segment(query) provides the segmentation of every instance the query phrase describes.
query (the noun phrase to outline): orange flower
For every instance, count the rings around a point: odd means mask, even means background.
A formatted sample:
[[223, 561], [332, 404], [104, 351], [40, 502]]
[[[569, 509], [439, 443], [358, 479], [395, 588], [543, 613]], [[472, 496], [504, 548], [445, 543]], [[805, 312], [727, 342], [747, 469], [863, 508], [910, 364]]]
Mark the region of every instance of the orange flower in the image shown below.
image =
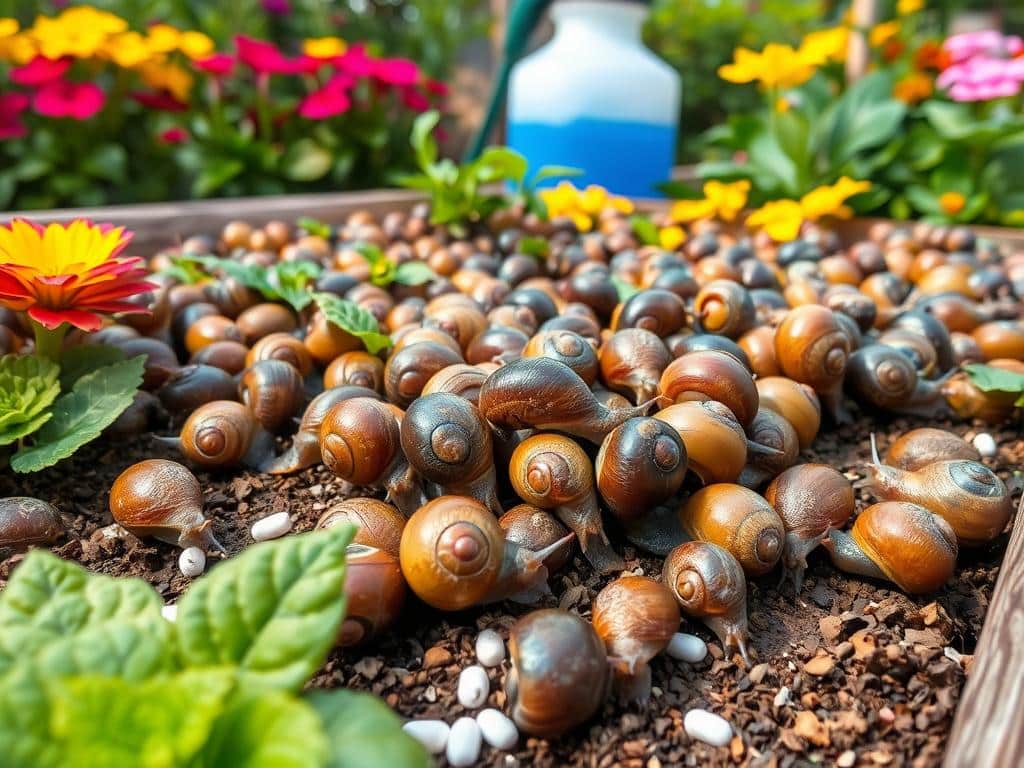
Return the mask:
[[945, 192], [939, 196], [939, 204], [945, 214], [950, 216], [954, 216], [961, 212], [966, 204], [966, 198], [962, 193], [956, 192]]
[[951, 57], [939, 41], [930, 40], [924, 42], [919, 48], [914, 55], [913, 66], [919, 70], [930, 70], [941, 71], [947, 68], [951, 63]]
[[912, 72], [895, 83], [893, 90], [893, 97], [908, 104], [916, 104], [926, 99], [932, 95], [933, 91], [932, 79], [928, 76], [919, 72]]
[[26, 311], [32, 320], [52, 332], [66, 323], [86, 331], [97, 331], [102, 325], [102, 314], [146, 311], [126, 298], [158, 287], [142, 279], [147, 275], [141, 258], [119, 256], [133, 235], [122, 227], [114, 228], [109, 225], [96, 225], [86, 219], [76, 219], [69, 224], [51, 223], [45, 227], [25, 219], [16, 218], [7, 225], [0, 225], [0, 305], [16, 311]]

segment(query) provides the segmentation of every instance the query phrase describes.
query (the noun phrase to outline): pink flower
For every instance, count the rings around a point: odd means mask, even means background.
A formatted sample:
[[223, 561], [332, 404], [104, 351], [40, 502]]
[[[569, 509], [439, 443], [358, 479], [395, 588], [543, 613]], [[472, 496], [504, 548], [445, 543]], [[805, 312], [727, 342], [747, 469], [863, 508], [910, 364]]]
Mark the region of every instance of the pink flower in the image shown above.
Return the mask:
[[309, 120], [323, 120], [346, 112], [352, 106], [345, 82], [334, 78], [323, 87], [307, 95], [300, 104], [298, 111], [299, 115]]
[[260, 74], [294, 74], [298, 69], [296, 60], [290, 59], [286, 56], [272, 43], [239, 35], [235, 37], [235, 43], [239, 60], [254, 71]]
[[943, 44], [944, 49], [948, 52], [953, 62], [958, 63], [965, 61], [979, 54], [986, 54], [998, 56], [1015, 56], [1024, 51], [1024, 39], [1017, 36], [1005, 36], [995, 30], [983, 30], [979, 31], [963, 33], [949, 37]]
[[158, 136], [159, 141], [165, 144], [172, 145], [184, 143], [189, 137], [189, 133], [183, 128], [179, 126], [175, 126], [162, 131]]
[[444, 96], [448, 94], [448, 86], [444, 83], [438, 80], [431, 78], [426, 78], [424, 84], [428, 92], [435, 95]]
[[357, 77], [369, 76], [375, 73], [375, 62], [367, 54], [365, 48], [362, 44], [350, 45], [345, 53], [335, 59], [333, 63], [341, 70]]
[[223, 77], [230, 74], [235, 64], [235, 58], [229, 54], [223, 53], [215, 53], [215, 54], [192, 62], [196, 68], [209, 74], [219, 77]]
[[280, 16], [287, 15], [291, 12], [291, 6], [289, 0], [262, 0], [262, 4], [265, 11], [271, 14]]
[[166, 91], [161, 90], [159, 91], [137, 91], [131, 93], [131, 97], [137, 102], [149, 108], [161, 111], [172, 112], [181, 112], [187, 110], [187, 104], [176, 99], [173, 95]]
[[60, 78], [67, 72], [71, 65], [71, 60], [68, 56], [54, 60], [37, 54], [28, 64], [10, 70], [10, 79], [14, 82], [24, 86], [35, 87]]
[[410, 86], [417, 83], [420, 75], [418, 66], [411, 60], [399, 58], [380, 59], [373, 62], [373, 76], [380, 81], [390, 85], [399, 86]]
[[61, 79], [57, 79], [44, 84], [36, 91], [33, 100], [33, 108], [40, 115], [57, 118], [70, 117], [76, 120], [87, 120], [101, 110], [105, 102], [105, 94], [99, 86], [93, 83], [78, 83]]
[[27, 129], [20, 119], [20, 115], [28, 108], [30, 101], [28, 95], [21, 93], [13, 92], [0, 95], [0, 140], [19, 138], [27, 135]]
[[998, 98], [1012, 97], [1019, 93], [1024, 82], [1024, 65], [1020, 64], [1020, 59], [993, 58], [982, 54], [977, 54], [966, 60], [949, 67], [940, 74], [936, 81], [937, 86], [948, 90], [949, 96], [956, 101], [965, 102], [987, 101]]
[[423, 112], [431, 108], [431, 104], [430, 99], [418, 89], [414, 87], [406, 87], [401, 89], [400, 93], [403, 104], [414, 111]]

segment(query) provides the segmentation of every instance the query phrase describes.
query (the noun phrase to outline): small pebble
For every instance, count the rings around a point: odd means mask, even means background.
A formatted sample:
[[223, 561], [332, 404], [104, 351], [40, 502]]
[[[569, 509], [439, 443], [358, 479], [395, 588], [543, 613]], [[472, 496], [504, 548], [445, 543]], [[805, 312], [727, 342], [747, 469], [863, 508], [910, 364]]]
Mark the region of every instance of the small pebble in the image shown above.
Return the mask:
[[179, 569], [183, 575], [190, 578], [194, 578], [200, 576], [204, 572], [206, 563], [206, 557], [204, 551], [197, 547], [188, 547], [182, 551], [179, 557], [178, 562]]
[[777, 708], [787, 705], [791, 701], [790, 690], [787, 686], [783, 686], [776, 695], [773, 700], [773, 705]]
[[494, 667], [500, 665], [505, 657], [505, 646], [501, 637], [495, 630], [485, 629], [478, 635], [475, 646], [475, 651], [480, 664], [486, 667]]
[[167, 604], [162, 607], [161, 611], [163, 618], [172, 622], [176, 621], [177, 615], [177, 608], [176, 604]]
[[713, 713], [700, 709], [694, 709], [687, 712], [684, 718], [684, 728], [687, 734], [691, 738], [719, 747], [726, 746], [730, 743], [733, 735], [732, 729], [728, 721]]
[[287, 511], [273, 514], [254, 523], [251, 528], [251, 532], [252, 538], [256, 541], [264, 541], [278, 538], [284, 535], [290, 531], [292, 526], [292, 520]]
[[445, 752], [449, 764], [457, 768], [474, 764], [478, 759], [482, 744], [481, 732], [476, 720], [470, 717], [460, 717], [451, 727]]
[[440, 754], [445, 751], [449, 739], [450, 727], [446, 722], [439, 720], [414, 720], [404, 724], [403, 729], [408, 735], [420, 742], [427, 751], [432, 754]]
[[494, 748], [502, 750], [512, 750], [518, 742], [519, 734], [516, 726], [513, 721], [497, 709], [489, 708], [477, 713], [476, 720], [484, 740]]
[[684, 633], [675, 633], [666, 648], [666, 653], [673, 658], [692, 663], [697, 663], [704, 660], [708, 652], [706, 643], [699, 637]]
[[490, 690], [490, 682], [485, 669], [479, 665], [472, 665], [462, 670], [459, 676], [457, 688], [457, 697], [460, 704], [467, 709], [476, 709], [485, 703]]
[[996, 442], [991, 434], [982, 432], [976, 435], [972, 442], [974, 446], [983, 458], [992, 458], [996, 456], [998, 452], [998, 447]]
[[856, 753], [852, 750], [845, 750], [838, 758], [836, 764], [840, 768], [852, 768], [856, 762]]

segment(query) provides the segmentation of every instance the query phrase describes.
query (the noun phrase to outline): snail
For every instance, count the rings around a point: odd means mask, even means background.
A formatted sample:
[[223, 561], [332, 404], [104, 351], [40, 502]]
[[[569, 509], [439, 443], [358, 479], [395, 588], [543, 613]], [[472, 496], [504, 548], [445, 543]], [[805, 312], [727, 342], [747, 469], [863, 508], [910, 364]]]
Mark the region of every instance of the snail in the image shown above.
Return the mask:
[[915, 303], [915, 307], [934, 316], [943, 323], [951, 333], [960, 332], [969, 334], [982, 324], [998, 320], [1013, 319], [1019, 317], [1019, 309], [1014, 303], [979, 304], [957, 293], [944, 293], [923, 297]]
[[348, 385], [364, 387], [379, 392], [383, 392], [384, 364], [379, 358], [364, 351], [350, 351], [343, 354], [331, 362], [324, 373], [324, 387], [331, 388]]
[[[999, 423], [1011, 417], [1016, 410], [1017, 393], [1010, 393], [995, 391], [983, 391], [973, 383], [967, 373], [962, 371], [955, 373], [940, 383], [942, 396], [949, 408], [958, 417], [962, 419], [976, 418], [989, 423]], [[997, 360], [986, 363], [993, 367], [1008, 370], [1015, 370], [1007, 363], [1014, 363], [1018, 361], [1003, 361]]]
[[385, 367], [384, 378], [384, 387], [389, 401], [402, 408], [407, 408], [420, 394], [427, 381], [440, 370], [450, 365], [465, 362], [459, 353], [441, 344], [434, 342], [418, 342], [398, 349], [390, 357]]
[[501, 364], [521, 358], [522, 353], [529, 341], [529, 337], [517, 328], [496, 326], [491, 326], [480, 333], [471, 341], [466, 351], [466, 362], [471, 364], [492, 363]]
[[419, 397], [410, 405], [402, 421], [400, 431], [401, 446], [410, 464], [423, 478], [439, 485], [445, 494], [469, 496], [483, 503], [497, 516], [503, 513], [497, 497], [493, 447], [490, 427], [473, 404], [458, 395], [447, 393], [437, 393]]
[[953, 352], [950, 334], [947, 328], [934, 316], [921, 310], [909, 310], [899, 314], [886, 325], [887, 330], [897, 328], [910, 331], [925, 337], [931, 344], [936, 353], [939, 373], [949, 370], [953, 364]]
[[706, 332], [719, 334], [735, 339], [754, 326], [756, 319], [755, 306], [747, 289], [738, 283], [728, 280], [713, 280], [701, 288], [694, 301], [694, 312], [698, 317], [702, 329]]
[[971, 334], [973, 338], [980, 348], [986, 360], [1003, 359], [1024, 360], [1024, 323], [1017, 321], [1007, 321], [1003, 320], [985, 323], [976, 327]]
[[161, 404], [170, 414], [177, 416], [190, 413], [200, 406], [216, 400], [233, 400], [237, 398], [237, 385], [234, 378], [222, 369], [208, 365], [188, 365], [175, 369], [165, 382], [155, 393]]
[[471, 606], [508, 599], [532, 604], [550, 592], [544, 560], [572, 538], [572, 534], [544, 549], [533, 551], [508, 541], [493, 514], [476, 500], [460, 496], [442, 496], [423, 505], [410, 517], [403, 531], [400, 544], [400, 565], [409, 587], [428, 605], [446, 611], [458, 611]]
[[304, 403], [305, 397], [303, 381], [298, 370], [288, 363], [275, 359], [265, 359], [254, 364], [243, 372], [239, 385], [240, 400], [252, 411], [261, 427], [271, 433], [283, 431], [289, 425]]
[[851, 419], [842, 402], [842, 385], [850, 353], [850, 340], [831, 311], [819, 305], [810, 304], [793, 308], [787, 313], [776, 331], [775, 340], [776, 359], [785, 375], [814, 389], [822, 404], [837, 423], [848, 423]]
[[749, 425], [757, 411], [759, 401], [758, 392], [749, 370], [729, 354], [713, 351], [701, 351], [686, 354], [674, 360], [664, 371], [659, 382], [659, 395], [675, 404], [692, 400], [704, 401], [711, 400], [720, 402], [732, 411], [742, 427]]
[[590, 387], [596, 381], [599, 367], [598, 359], [593, 347], [580, 335], [571, 331], [560, 330], [558, 331], [541, 331], [530, 340], [522, 351], [523, 358], [538, 357], [547, 357], [561, 362], [573, 370]]
[[123, 352], [125, 359], [130, 359], [140, 355], [145, 356], [142, 388], [152, 392], [168, 380], [173, 372], [179, 368], [178, 359], [173, 349], [167, 344], [156, 339], [143, 337], [125, 339], [111, 344]]
[[246, 365], [250, 367], [263, 360], [278, 360], [289, 364], [296, 368], [300, 375], [304, 378], [310, 375], [313, 369], [313, 358], [303, 342], [287, 333], [273, 333], [258, 340], [249, 351], [246, 357]]
[[506, 678], [505, 691], [511, 717], [520, 730], [531, 735], [550, 738], [558, 736], [592, 718], [601, 707], [607, 695], [610, 681], [609, 668], [604, 644], [591, 625], [575, 614], [559, 609], [545, 609], [532, 612], [516, 621], [509, 633], [509, 652], [511, 668]]
[[65, 526], [56, 508], [41, 500], [29, 497], [7, 497], [0, 499], [0, 550], [13, 550], [19, 552], [32, 545], [53, 543], [65, 534]]
[[766, 377], [755, 382], [758, 391], [760, 407], [774, 411], [787, 420], [798, 434], [801, 450], [809, 447], [820, 429], [821, 413], [819, 400], [813, 389], [806, 385], [784, 377]]
[[948, 413], [939, 382], [929, 381], [919, 376], [909, 358], [895, 348], [879, 344], [873, 344], [856, 351], [849, 359], [846, 386], [858, 401], [895, 413], [940, 418]]
[[228, 340], [241, 342], [243, 338], [241, 333], [233, 321], [222, 315], [209, 315], [197, 318], [187, 329], [185, 336], [185, 347], [189, 354], [194, 354], [204, 347], [216, 341]]
[[400, 444], [400, 430], [394, 413], [388, 405], [377, 400], [363, 397], [341, 400], [331, 407], [324, 416], [320, 427], [319, 440], [323, 462], [332, 472], [353, 485], [386, 489], [387, 499], [406, 515], [410, 515], [425, 502], [419, 475], [406, 459]]
[[201, 488], [196, 478], [185, 466], [173, 461], [153, 459], [134, 464], [121, 473], [111, 486], [109, 504], [114, 521], [136, 536], [149, 536], [185, 548], [191, 546], [226, 551], [212, 533], [212, 521], [205, 518], [202, 511], [203, 499]]
[[238, 342], [232, 341], [219, 341], [206, 346], [201, 349], [189, 358], [189, 363], [193, 365], [205, 365], [220, 368], [232, 376], [241, 372], [246, 366], [246, 357], [249, 351], [248, 347]]
[[383, 551], [398, 559], [401, 535], [407, 520], [405, 516], [394, 506], [378, 499], [357, 497], [347, 499], [332, 505], [321, 516], [316, 525], [317, 530], [328, 529], [340, 524], [347, 523], [353, 524], [357, 530], [351, 542]]
[[703, 541], [692, 541], [681, 544], [669, 553], [664, 564], [662, 578], [687, 616], [699, 619], [709, 627], [719, 639], [726, 651], [737, 648], [746, 665], [751, 665], [747, 650], [748, 625], [746, 603], [746, 581], [742, 566], [728, 551], [712, 543]]
[[192, 462], [207, 469], [220, 469], [243, 465], [263, 471], [273, 454], [273, 440], [271, 434], [261, 427], [250, 409], [238, 402], [224, 400], [207, 403], [194, 410], [182, 427], [179, 437], [175, 438], [157, 437], [158, 441], [177, 449]]
[[918, 428], [905, 433], [890, 445], [885, 456], [885, 464], [906, 471], [912, 472], [939, 461], [959, 459], [980, 462], [982, 457], [975, 447], [959, 436], [947, 431], [933, 428]]
[[[474, 300], [461, 301], [465, 296], [461, 294], [446, 294], [428, 303], [424, 310], [423, 327], [439, 329], [453, 337], [463, 351], [467, 348], [471, 340], [488, 327], [487, 317]], [[450, 302], [444, 304], [448, 297], [461, 299], [457, 305]]]
[[318, 311], [313, 316], [309, 324], [303, 344], [315, 362], [325, 366], [345, 352], [362, 349], [363, 345], [359, 338], [351, 334], [329, 321], [323, 313]]
[[400, 615], [406, 592], [406, 586], [397, 556], [381, 550], [356, 543], [348, 546], [346, 553], [345, 580], [343, 589], [346, 600], [344, 619], [339, 630], [338, 645], [344, 648], [359, 645], [384, 631], [394, 624]]
[[672, 355], [659, 336], [649, 331], [639, 328], [631, 328], [614, 332], [601, 347], [599, 356], [601, 379], [609, 389], [631, 397], [634, 403], [645, 403], [658, 396], [658, 383], [663, 372], [672, 361]]
[[567, 366], [549, 357], [519, 359], [501, 367], [490, 375], [481, 389], [479, 400], [480, 411], [489, 422], [507, 431], [530, 428], [564, 432], [599, 444], [607, 433], [631, 417], [644, 415], [650, 404], [645, 403], [633, 408], [612, 410], [600, 404], [584, 381]]
[[958, 550], [956, 533], [943, 518], [916, 504], [897, 501], [888, 501], [871, 505], [859, 514], [849, 532], [833, 529], [823, 543], [836, 567], [848, 573], [891, 581], [909, 594], [921, 594], [936, 591], [953, 575]]
[[799, 594], [807, 565], [806, 556], [825, 539], [833, 528], [841, 529], [853, 514], [855, 507], [854, 491], [851, 483], [845, 476], [830, 466], [812, 463], [792, 467], [775, 478], [765, 491], [765, 498], [778, 514], [786, 530], [785, 543], [782, 556], [783, 578], [793, 578], [795, 592]]
[[679, 509], [678, 514], [683, 529], [689, 537], [719, 545], [728, 551], [738, 560], [748, 575], [762, 575], [773, 569], [782, 555], [785, 537], [783, 522], [770, 504], [761, 496], [747, 488], [730, 483], [717, 483], [701, 489], [692, 495]]
[[506, 540], [534, 551], [544, 550], [557, 543], [564, 543], [545, 558], [544, 564], [550, 574], [561, 569], [568, 561], [571, 554], [571, 539], [566, 539], [569, 530], [549, 512], [529, 504], [519, 504], [506, 512], [497, 521], [504, 531]]
[[474, 405], [478, 405], [479, 392], [488, 374], [480, 367], [463, 363], [459, 363], [442, 368], [428, 380], [421, 391], [421, 396], [436, 393], [445, 392], [458, 395], [466, 399]]
[[957, 459], [930, 463], [915, 471], [906, 471], [883, 464], [878, 455], [875, 439], [872, 433], [871, 487], [876, 496], [884, 501], [902, 501], [919, 505], [942, 517], [952, 527], [960, 543], [970, 545], [982, 544], [992, 540], [1004, 530], [1011, 514], [1011, 494], [1003, 482], [988, 467], [976, 461]]
[[747, 462], [736, 483], [755, 490], [759, 487], [795, 464], [798, 458], [800, 449], [799, 438], [795, 430], [788, 420], [769, 408], [761, 407], [747, 429], [748, 439], [754, 443], [776, 449], [779, 453], [748, 452]]
[[686, 325], [686, 309], [683, 299], [671, 291], [659, 288], [652, 288], [639, 291], [617, 308], [612, 318], [612, 330], [617, 331], [626, 328], [640, 328], [650, 331], [663, 338], [677, 332]]
[[509, 467], [509, 475], [513, 488], [523, 501], [545, 509], [551, 509], [575, 534], [586, 557], [598, 571], [604, 573], [624, 569], [624, 563], [611, 547], [603, 526], [594, 485], [593, 469], [588, 456], [572, 439], [557, 435], [541, 434], [527, 438], [514, 449]]
[[937, 373], [938, 363], [938, 356], [930, 341], [923, 336], [915, 332], [899, 328], [895, 328], [882, 332], [876, 340], [878, 345], [889, 346], [903, 353], [912, 363], [920, 378], [930, 378]]
[[771, 327], [762, 325], [754, 328], [743, 334], [737, 341], [740, 347], [746, 354], [750, 362], [750, 369], [758, 378], [762, 378], [780, 375], [781, 371], [775, 357], [774, 336], [774, 331]]
[[290, 334], [296, 330], [297, 324], [295, 315], [291, 309], [280, 304], [270, 303], [260, 303], [245, 309], [237, 316], [235, 323], [242, 335], [244, 343], [251, 345], [263, 338], [274, 333], [281, 333]]
[[604, 643], [611, 663], [620, 698], [625, 701], [647, 702], [651, 694], [651, 672], [648, 662], [656, 655], [665, 649], [679, 627], [680, 615], [679, 607], [672, 592], [661, 582], [648, 577], [631, 575], [621, 577], [611, 582], [598, 593], [592, 604], [592, 625]]
[[284, 454], [268, 463], [263, 470], [271, 474], [288, 474], [300, 471], [320, 462], [321, 456], [319, 438], [320, 427], [328, 411], [338, 402], [356, 397], [381, 398], [377, 392], [363, 387], [345, 386], [326, 390], [315, 397], [306, 408], [299, 427], [290, 447]]

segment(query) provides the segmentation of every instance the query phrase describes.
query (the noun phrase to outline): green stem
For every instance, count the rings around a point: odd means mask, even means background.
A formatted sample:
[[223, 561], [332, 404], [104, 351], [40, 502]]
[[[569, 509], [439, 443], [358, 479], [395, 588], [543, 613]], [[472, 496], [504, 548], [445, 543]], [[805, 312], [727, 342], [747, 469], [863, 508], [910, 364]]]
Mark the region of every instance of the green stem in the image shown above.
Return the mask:
[[61, 357], [62, 345], [65, 335], [69, 329], [69, 325], [64, 323], [54, 330], [49, 330], [38, 322], [32, 321], [35, 339], [35, 349], [37, 355], [59, 363]]

